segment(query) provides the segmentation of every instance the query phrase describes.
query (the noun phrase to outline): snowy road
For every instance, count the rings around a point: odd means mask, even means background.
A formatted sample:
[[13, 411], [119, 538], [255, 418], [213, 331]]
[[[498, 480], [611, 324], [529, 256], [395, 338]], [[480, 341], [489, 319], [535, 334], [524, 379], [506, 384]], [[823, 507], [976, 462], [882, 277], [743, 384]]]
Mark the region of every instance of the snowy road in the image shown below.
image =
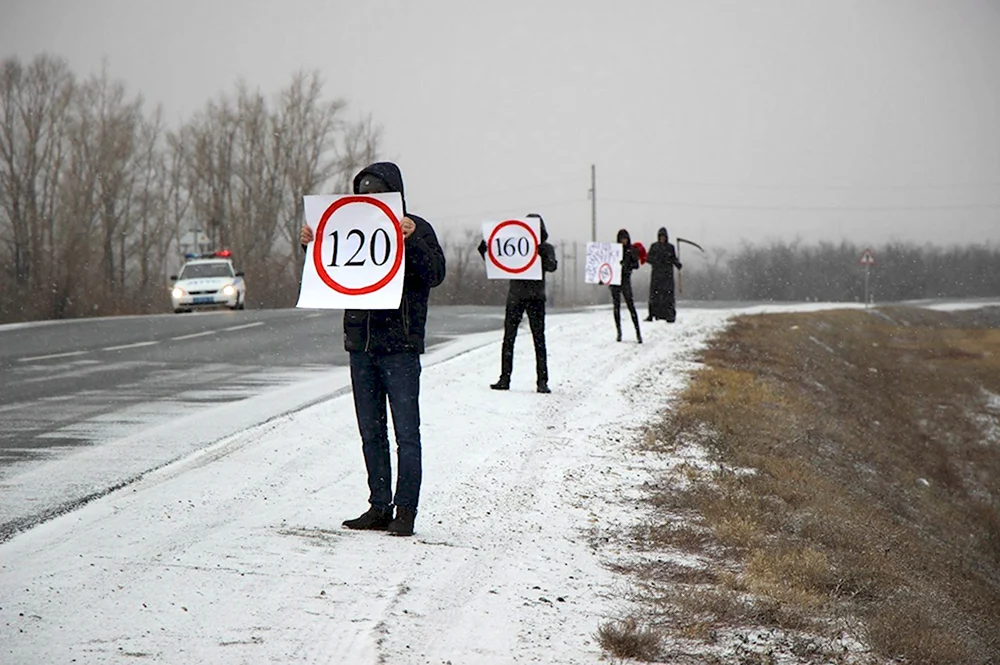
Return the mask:
[[[592, 528], [633, 519], [645, 462], [627, 447], [636, 427], [659, 411], [682, 385], [692, 354], [732, 313], [724, 310], [685, 311], [677, 324], [645, 324], [646, 345], [614, 344], [610, 311], [550, 316], [548, 329], [553, 395], [534, 394], [530, 336], [524, 328], [518, 345], [513, 388], [508, 394], [488, 390], [498, 371], [500, 334], [492, 332], [466, 336], [426, 354], [422, 388], [425, 481], [414, 539], [343, 531], [339, 522], [365, 509], [367, 489], [349, 391], [241, 432], [144, 477], [140, 481], [36, 527], [0, 545], [0, 662], [13, 664], [153, 662], [164, 663], [593, 663], [601, 657], [593, 636], [600, 622], [621, 608], [616, 580], [601, 564], [610, 553], [590, 542]], [[326, 376], [324, 390], [348, 387], [345, 371]], [[273, 409], [289, 396], [272, 392]]]
[[[335, 394], [344, 387], [330, 376], [331, 367], [347, 363], [340, 332], [341, 312], [293, 310], [264, 310], [90, 319], [0, 326], [0, 542], [18, 531], [125, 484], [147, 472], [242, 430]], [[435, 307], [428, 321], [428, 343], [432, 345], [465, 334], [501, 328], [503, 308], [467, 307]]]

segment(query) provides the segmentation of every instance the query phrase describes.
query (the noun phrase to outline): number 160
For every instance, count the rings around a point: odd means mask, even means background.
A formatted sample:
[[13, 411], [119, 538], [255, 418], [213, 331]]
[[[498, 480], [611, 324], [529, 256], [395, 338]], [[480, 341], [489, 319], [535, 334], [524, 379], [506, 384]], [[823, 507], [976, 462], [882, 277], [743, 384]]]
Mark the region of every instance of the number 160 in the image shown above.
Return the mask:
[[529, 255], [531, 247], [530, 241], [525, 237], [516, 238], [496, 238], [495, 243], [495, 253], [499, 256], [504, 256], [511, 257], [517, 255], [525, 257]]

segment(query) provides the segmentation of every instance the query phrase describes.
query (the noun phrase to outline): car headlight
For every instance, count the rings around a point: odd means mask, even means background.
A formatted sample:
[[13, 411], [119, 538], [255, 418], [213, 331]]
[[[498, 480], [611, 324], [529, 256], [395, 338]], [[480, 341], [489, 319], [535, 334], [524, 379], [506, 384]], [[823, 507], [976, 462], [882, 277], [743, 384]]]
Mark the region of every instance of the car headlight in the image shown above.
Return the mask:
[[172, 288], [172, 294], [173, 298], [178, 299], [182, 298], [185, 294], [184, 290], [178, 287]]
[[226, 296], [232, 296], [236, 294], [236, 288], [232, 285], [228, 285], [223, 288], [222, 292]]

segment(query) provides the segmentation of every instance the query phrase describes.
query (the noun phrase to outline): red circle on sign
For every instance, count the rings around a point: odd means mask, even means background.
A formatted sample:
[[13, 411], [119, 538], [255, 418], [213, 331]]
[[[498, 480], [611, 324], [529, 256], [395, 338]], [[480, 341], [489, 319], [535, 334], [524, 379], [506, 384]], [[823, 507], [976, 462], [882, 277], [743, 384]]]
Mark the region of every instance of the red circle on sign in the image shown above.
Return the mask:
[[[532, 228], [527, 224], [520, 220], [506, 220], [497, 225], [494, 229], [487, 244], [488, 252], [488, 256], [495, 266], [506, 272], [517, 274], [525, 272], [534, 264], [538, 257], [539, 240]], [[494, 255], [492, 249], [492, 242], [499, 231], [506, 226], [519, 226], [526, 230], [534, 243], [535, 249], [535, 253], [531, 260], [524, 266], [520, 268], [509, 268], [501, 264]]]
[[[380, 289], [390, 282], [397, 274], [402, 262], [403, 253], [402, 249], [404, 240], [400, 223], [390, 207], [382, 201], [368, 196], [347, 196], [339, 199], [329, 206], [322, 216], [317, 227], [313, 252], [314, 265], [320, 278], [327, 286], [340, 293], [347, 295], [363, 295], [372, 293]], [[397, 245], [401, 250], [396, 252], [395, 260], [387, 275], [372, 285], [354, 288], [342, 285], [329, 276], [322, 259], [322, 243], [325, 227], [332, 214], [342, 207], [352, 203], [363, 203], [376, 206], [388, 218], [396, 231]]]
[[[602, 263], [598, 268], [597, 272], [599, 284], [603, 284], [610, 285], [613, 275], [613, 269], [609, 263]], [[602, 274], [607, 267], [608, 279], [606, 283], [602, 281]]]

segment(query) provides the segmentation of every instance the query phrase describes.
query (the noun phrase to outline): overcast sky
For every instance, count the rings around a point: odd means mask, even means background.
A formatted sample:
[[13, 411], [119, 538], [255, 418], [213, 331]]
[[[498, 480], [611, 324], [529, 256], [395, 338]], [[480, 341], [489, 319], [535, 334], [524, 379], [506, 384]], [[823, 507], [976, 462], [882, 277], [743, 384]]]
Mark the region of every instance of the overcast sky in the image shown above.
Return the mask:
[[596, 164], [598, 239], [613, 241], [617, 229], [626, 226], [637, 240], [653, 241], [658, 226], [711, 246], [730, 246], [742, 240], [841, 240], [877, 244], [888, 240], [1000, 244], [1000, 1], [922, 0], [734, 0], [730, 2], [647, 0], [364, 1], [307, 0], [219, 2], [208, 0], [0, 0], [0, 55], [28, 59], [44, 50], [65, 57], [80, 76], [98, 72], [105, 56], [112, 74], [164, 109], [175, 126], [241, 78], [269, 94], [288, 84], [295, 70], [320, 70], [329, 96], [345, 98], [357, 115], [370, 112], [384, 130], [385, 155], [403, 168], [409, 209], [429, 219], [441, 234], [479, 227], [482, 220], [540, 211], [556, 238], [590, 239], [590, 165]]

